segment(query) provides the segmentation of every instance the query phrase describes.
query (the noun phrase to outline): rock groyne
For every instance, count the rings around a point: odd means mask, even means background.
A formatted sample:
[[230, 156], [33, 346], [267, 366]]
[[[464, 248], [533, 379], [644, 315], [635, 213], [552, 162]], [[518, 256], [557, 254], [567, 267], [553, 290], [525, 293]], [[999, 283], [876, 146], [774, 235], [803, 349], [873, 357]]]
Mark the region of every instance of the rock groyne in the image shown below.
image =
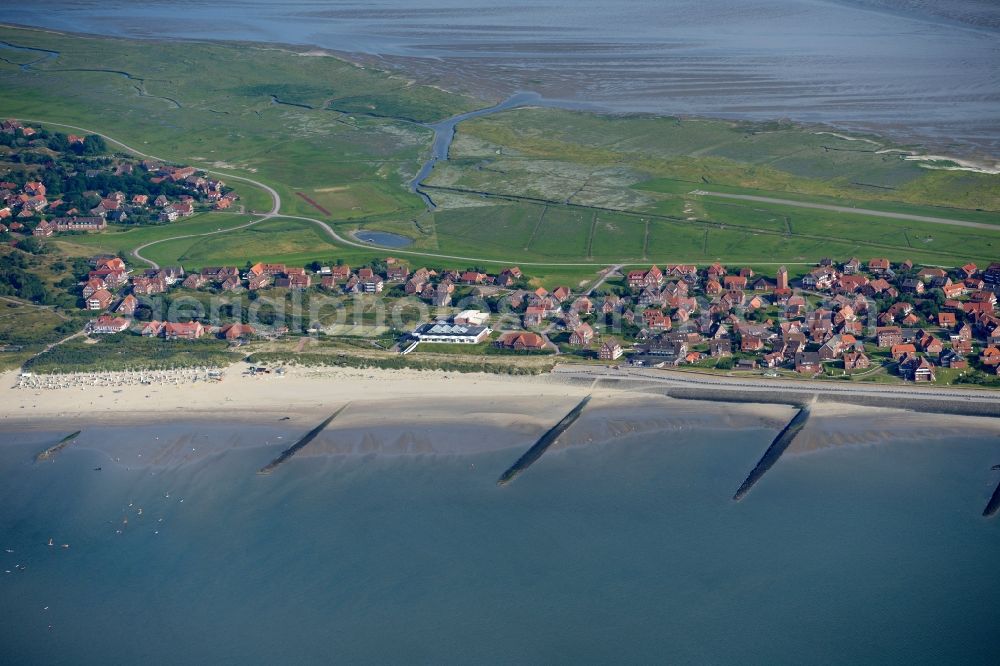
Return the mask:
[[297, 442], [285, 450], [269, 464], [259, 470], [257, 474], [264, 475], [268, 475], [291, 458], [315, 438], [321, 432], [339, 415], [351, 404], [347, 403], [297, 441]]
[[558, 438], [568, 428], [577, 420], [592, 396], [588, 395], [554, 426], [549, 430], [510, 467], [500, 477], [497, 482], [497, 486], [503, 486], [508, 484], [540, 458], [545, 452]]
[[1000, 484], [998, 484], [988, 503], [983, 512], [983, 517], [991, 517], [1000, 512]]
[[77, 431], [65, 437], [56, 444], [38, 454], [35, 459], [36, 462], [41, 462], [54, 459], [60, 452], [74, 442], [81, 433], [83, 431]]
[[800, 410], [771, 443], [757, 464], [734, 495], [733, 500], [739, 502], [777, 461], [808, 421], [810, 410], [808, 406], [803, 406]]

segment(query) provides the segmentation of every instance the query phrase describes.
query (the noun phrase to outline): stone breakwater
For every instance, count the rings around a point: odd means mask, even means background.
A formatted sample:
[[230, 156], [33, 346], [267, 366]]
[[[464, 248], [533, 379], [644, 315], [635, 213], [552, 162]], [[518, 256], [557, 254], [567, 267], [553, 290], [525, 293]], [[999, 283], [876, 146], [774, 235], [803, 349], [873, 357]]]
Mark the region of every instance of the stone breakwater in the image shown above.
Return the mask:
[[810, 411], [807, 405], [801, 409], [785, 427], [772, 442], [762, 457], [734, 495], [732, 500], [740, 501], [763, 476], [778, 460], [794, 439], [807, 423]]
[[991, 517], [1000, 512], [1000, 485], [999, 483], [995, 490], [983, 512], [983, 517]]
[[257, 474], [264, 475], [269, 475], [281, 465], [285, 463], [320, 434], [330, 423], [348, 407], [350, 402], [340, 408], [301, 438], [294, 444], [285, 450], [276, 458], [270, 463], [259, 470]]
[[537, 461], [558, 438], [566, 430], [578, 419], [584, 409], [591, 399], [589, 394], [554, 426], [548, 431], [525, 453], [509, 468], [501, 476], [497, 482], [498, 487], [506, 485]]
[[35, 459], [36, 462], [41, 462], [53, 459], [65, 448], [74, 442], [81, 433], [82, 431], [79, 430], [63, 438], [55, 445], [46, 449], [37, 455]]
[[881, 396], [868, 394], [825, 393], [821, 390], [780, 390], [740, 391], [722, 388], [695, 388], [669, 388], [666, 393], [670, 398], [719, 402], [800, 405], [815, 397], [817, 404], [840, 404], [881, 408], [898, 409], [963, 416], [1000, 417], [1000, 394], [984, 393], [983, 397], [995, 399], [976, 402], [957, 397], [953, 399], [943, 398], [925, 398], [909, 395], [894, 396], [890, 395]]

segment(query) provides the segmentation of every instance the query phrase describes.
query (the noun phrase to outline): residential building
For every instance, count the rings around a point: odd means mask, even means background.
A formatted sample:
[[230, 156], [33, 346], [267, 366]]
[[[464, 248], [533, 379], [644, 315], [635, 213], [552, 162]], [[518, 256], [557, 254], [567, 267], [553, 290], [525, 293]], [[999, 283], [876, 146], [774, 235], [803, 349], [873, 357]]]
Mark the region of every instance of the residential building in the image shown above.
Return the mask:
[[896, 326], [886, 326], [876, 328], [877, 343], [879, 348], [888, 348], [902, 343], [902, 329]]
[[129, 320], [123, 317], [115, 317], [108, 315], [103, 315], [90, 322], [89, 328], [92, 333], [99, 334], [113, 334], [125, 331], [129, 325]]
[[105, 289], [99, 289], [86, 299], [88, 310], [106, 310], [111, 304], [113, 297], [109, 291]]
[[935, 380], [935, 376], [932, 364], [925, 358], [913, 354], [905, 356], [900, 362], [899, 368], [901, 376], [910, 381], [918, 383], [932, 382]]
[[606, 339], [601, 345], [599, 349], [598, 355], [601, 360], [610, 361], [617, 360], [623, 355], [624, 351], [620, 343], [614, 339]]
[[569, 343], [573, 345], [586, 346], [593, 340], [594, 334], [593, 328], [589, 324], [583, 323], [578, 326], [572, 333], [569, 339]]
[[538, 351], [544, 349], [545, 345], [545, 339], [541, 336], [535, 333], [529, 332], [510, 332], [502, 335], [497, 341], [497, 346], [518, 351]]
[[163, 329], [165, 337], [169, 340], [174, 340], [183, 339], [190, 340], [197, 339], [203, 336], [205, 332], [204, 326], [200, 322], [181, 323], [167, 322]]
[[255, 331], [253, 327], [247, 324], [235, 323], [231, 323], [222, 327], [219, 332], [220, 336], [230, 341], [249, 338], [255, 335]]

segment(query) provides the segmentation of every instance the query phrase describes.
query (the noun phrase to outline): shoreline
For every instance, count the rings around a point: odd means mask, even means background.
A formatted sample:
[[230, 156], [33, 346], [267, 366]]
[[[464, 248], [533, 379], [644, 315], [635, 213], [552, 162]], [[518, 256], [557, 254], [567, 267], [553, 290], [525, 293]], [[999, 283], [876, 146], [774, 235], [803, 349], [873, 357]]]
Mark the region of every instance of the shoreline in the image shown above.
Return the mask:
[[847, 385], [821, 381], [732, 376], [690, 372], [559, 364], [550, 372], [537, 375], [516, 375], [424, 369], [387, 369], [340, 366], [284, 366], [281, 373], [250, 375], [240, 361], [221, 368], [185, 368], [173, 370], [117, 371], [23, 375], [16, 369], [0, 373], [0, 425], [49, 419], [126, 423], [171, 421], [180, 410], [186, 420], [219, 420], [219, 409], [229, 413], [247, 412], [272, 417], [316, 415], [325, 419], [333, 403], [386, 404], [443, 399], [467, 400], [473, 403], [526, 397], [580, 399], [590, 393], [605, 397], [639, 396], [716, 405], [796, 408], [813, 401], [831, 408], [876, 408], [971, 417], [1000, 418], [999, 392], [987, 389], [870, 384]]
[[[426, 86], [480, 104], [466, 113], [474, 116], [503, 104], [511, 97], [523, 94], [538, 95], [538, 105], [525, 104], [520, 108], [546, 107], [610, 117], [678, 118], [684, 120], [709, 120], [763, 124], [788, 121], [803, 132], [850, 135], [851, 140], [868, 141], [881, 144], [880, 152], [900, 152], [908, 160], [923, 163], [944, 160], [952, 162], [955, 166], [927, 165], [928, 169], [954, 170], [988, 174], [1000, 174], [1000, 155], [990, 154], [985, 144], [972, 146], [968, 151], [957, 150], [953, 156], [947, 150], [956, 146], [954, 136], [933, 137], [919, 134], [915, 128], [893, 123], [884, 126], [869, 120], [843, 120], [813, 121], [781, 115], [759, 117], [732, 112], [713, 114], [694, 114], [664, 110], [615, 110], [597, 102], [560, 96], [549, 96], [517, 86], [503, 85], [477, 77], [478, 85], [462, 86], [456, 78], [444, 84], [431, 82], [431, 76], [416, 66], [424, 60], [436, 61], [432, 58], [360, 52], [342, 51], [314, 44], [301, 44], [239, 40], [217, 40], [182, 37], [167, 39], [152, 37], [130, 37], [61, 30], [4, 21], [0, 26], [18, 30], [33, 31], [65, 37], [159, 44], [187, 43], [250, 48], [265, 51], [278, 51], [301, 57], [329, 57], [361, 69], [371, 69], [413, 85]], [[429, 125], [439, 125], [451, 121], [452, 117], [441, 117]], [[409, 67], [397, 64], [400, 60], [410, 62]]]
[[[697, 430], [722, 430], [736, 433], [760, 430], [780, 431], [794, 415], [804, 394], [762, 387], [751, 391], [681, 389], [636, 376], [632, 382], [562, 374], [515, 376], [432, 371], [289, 367], [284, 377], [241, 375], [230, 365], [222, 382], [147, 385], [121, 388], [75, 385], [57, 389], [15, 389], [16, 370], [0, 375], [0, 432], [7, 434], [43, 433], [54, 442], [68, 433], [83, 430], [78, 448], [93, 448], [88, 440], [103, 431], [136, 428], [138, 433], [162, 433], [164, 438], [137, 437], [117, 446], [120, 457], [140, 450], [145, 460], [174, 459], [193, 432], [213, 433], [214, 444], [199, 443], [207, 456], [236, 446], [280, 445], [282, 451], [328, 416], [335, 407], [350, 402], [352, 407], [338, 418], [336, 424], [297, 454], [297, 458], [352, 454], [451, 454], [503, 449], [524, 450], [590, 393], [594, 399], [571, 429], [550, 448], [553, 452], [578, 446], [613, 442], [636, 435]], [[909, 408], [901, 400], [879, 402], [862, 395], [851, 401], [831, 401], [821, 393], [808, 424], [788, 451], [788, 455], [810, 454], [832, 447], [870, 445], [888, 441], [982, 435], [1000, 437], [1000, 418]], [[240, 431], [264, 433], [250, 443], [238, 442]]]

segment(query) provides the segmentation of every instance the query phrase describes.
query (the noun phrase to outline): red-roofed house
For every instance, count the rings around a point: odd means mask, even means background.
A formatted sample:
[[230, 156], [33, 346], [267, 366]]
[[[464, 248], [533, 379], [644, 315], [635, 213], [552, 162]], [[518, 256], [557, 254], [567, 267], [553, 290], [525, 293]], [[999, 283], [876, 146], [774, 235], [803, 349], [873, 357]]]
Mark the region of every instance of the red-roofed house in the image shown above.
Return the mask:
[[129, 294], [123, 298], [121, 302], [116, 309], [116, 313], [133, 316], [139, 304], [138, 300], [133, 295]]
[[869, 261], [868, 267], [868, 271], [874, 275], [881, 275], [889, 271], [891, 266], [890, 261], [886, 258], [874, 258]]
[[122, 317], [113, 317], [109, 315], [103, 315], [90, 322], [90, 331], [97, 334], [112, 334], [119, 333], [126, 330], [129, 325], [129, 320]]
[[497, 341], [497, 346], [520, 351], [542, 350], [545, 346], [545, 340], [540, 335], [529, 332], [510, 332], [502, 335]]
[[954, 328], [957, 324], [957, 322], [955, 314], [950, 312], [940, 312], [937, 316], [937, 322], [940, 327], [949, 329]]
[[191, 340], [199, 338], [204, 334], [205, 330], [202, 324], [198, 322], [181, 323], [167, 322], [164, 326], [164, 335], [169, 340], [186, 339]]
[[576, 328], [570, 336], [569, 341], [570, 344], [584, 346], [589, 345], [594, 336], [594, 332], [592, 328], [589, 324], [583, 323]]
[[99, 289], [87, 298], [87, 309], [92, 310], [106, 310], [111, 304], [113, 297], [109, 291], [105, 289]]
[[222, 327], [219, 332], [221, 336], [227, 340], [233, 340], [252, 337], [255, 333], [255, 331], [252, 326], [238, 323], [232, 323]]
[[154, 320], [144, 324], [140, 330], [140, 334], [144, 337], [157, 337], [163, 332], [165, 324], [164, 322]]

